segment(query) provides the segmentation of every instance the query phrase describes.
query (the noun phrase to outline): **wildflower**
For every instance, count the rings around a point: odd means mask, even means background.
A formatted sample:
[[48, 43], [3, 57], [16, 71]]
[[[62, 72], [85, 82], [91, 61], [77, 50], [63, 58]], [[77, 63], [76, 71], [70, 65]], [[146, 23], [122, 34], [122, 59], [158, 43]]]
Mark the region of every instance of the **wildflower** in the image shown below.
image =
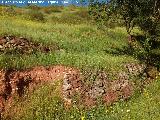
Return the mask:
[[85, 120], [85, 117], [83, 116], [82, 115], [81, 120]]
[[106, 113], [110, 112], [108, 111], [110, 110], [106, 110]]
[[130, 112], [129, 108], [126, 112], [128, 112], [126, 113]]

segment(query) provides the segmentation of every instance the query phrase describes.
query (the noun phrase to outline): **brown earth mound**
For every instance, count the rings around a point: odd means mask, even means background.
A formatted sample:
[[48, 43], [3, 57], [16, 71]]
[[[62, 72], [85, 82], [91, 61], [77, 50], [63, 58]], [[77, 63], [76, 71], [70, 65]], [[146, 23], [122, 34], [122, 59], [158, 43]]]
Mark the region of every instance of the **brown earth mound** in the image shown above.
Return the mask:
[[11, 54], [13, 53], [26, 54], [33, 53], [37, 51], [46, 53], [52, 51], [57, 50], [59, 49], [57, 45], [54, 43], [53, 43], [49, 45], [43, 45], [40, 43], [31, 41], [27, 39], [22, 37], [8, 36], [3, 36], [5, 37], [0, 37], [0, 52], [5, 53]]
[[[104, 104], [105, 102], [108, 106], [112, 104], [120, 99], [126, 100], [127, 99], [132, 95], [134, 91], [134, 87], [133, 83], [129, 80], [129, 76], [137, 74], [137, 69], [141, 70], [145, 68], [146, 67], [142, 67], [138, 66], [137, 68], [129, 66], [137, 66], [132, 64], [128, 64], [124, 66], [128, 69], [128, 73], [124, 72], [118, 73], [116, 79], [117, 80], [110, 80], [108, 76], [105, 71], [101, 70], [97, 71], [95, 75], [94, 76], [94, 80], [90, 80], [89, 84], [87, 83], [87, 79], [88, 79], [85, 74], [81, 74], [79, 70], [75, 68], [68, 67], [59, 65], [55, 66], [45, 67], [41, 66], [26, 70], [21, 71], [11, 70], [6, 71], [1, 69], [0, 74], [0, 112], [4, 111], [5, 108], [4, 103], [6, 103], [12, 99], [12, 96], [16, 95], [20, 97], [24, 95], [24, 92], [26, 88], [30, 91], [32, 91], [37, 85], [42, 84], [42, 85], [46, 83], [52, 84], [56, 80], [64, 80], [62, 81], [61, 90], [61, 96], [64, 101], [64, 103], [67, 107], [73, 105], [71, 104], [75, 103], [79, 105], [89, 106], [93, 106], [97, 104], [100, 99]], [[78, 99], [74, 100], [74, 98], [77, 94], [79, 97]], [[86, 74], [94, 74], [90, 72]]]
[[34, 87], [39, 84], [49, 83], [53, 83], [56, 80], [63, 80], [64, 75], [67, 73], [74, 74], [78, 74], [79, 72], [78, 70], [71, 68], [63, 66], [57, 66], [45, 67], [39, 66], [41, 67], [37, 67], [23, 71], [19, 71], [9, 70], [8, 71], [2, 70], [0, 72], [0, 106], [3, 112], [4, 105], [3, 107], [4, 103], [2, 102], [7, 101], [5, 102], [10, 101], [8, 100], [12, 98], [13, 94], [14, 95], [22, 96], [24, 94], [25, 88], [28, 88], [29, 90], [33, 90]]

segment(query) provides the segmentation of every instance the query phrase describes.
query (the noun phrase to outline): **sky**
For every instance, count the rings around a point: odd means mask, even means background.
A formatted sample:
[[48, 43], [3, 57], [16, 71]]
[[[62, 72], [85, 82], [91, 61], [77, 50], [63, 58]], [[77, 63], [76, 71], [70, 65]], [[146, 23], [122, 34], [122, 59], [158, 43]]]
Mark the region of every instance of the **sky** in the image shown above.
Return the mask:
[[[80, 0], [0, 0], [0, 4], [11, 5], [24, 6], [28, 4], [36, 4], [41, 6], [56, 5], [68, 5], [72, 4], [77, 5], [86, 5], [89, 3], [87, 1], [89, 0], [84, 0], [83, 4], [82, 2], [81, 4]], [[98, 0], [101, 1], [107, 1], [105, 0]]]

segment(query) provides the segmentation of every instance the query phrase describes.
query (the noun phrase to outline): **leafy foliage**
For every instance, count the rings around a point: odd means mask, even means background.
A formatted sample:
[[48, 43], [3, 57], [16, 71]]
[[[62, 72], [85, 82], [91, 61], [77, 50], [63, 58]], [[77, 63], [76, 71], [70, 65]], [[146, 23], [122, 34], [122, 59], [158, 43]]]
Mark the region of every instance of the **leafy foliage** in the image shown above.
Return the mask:
[[97, 24], [99, 28], [103, 28], [103, 26], [106, 27], [114, 27], [118, 25], [121, 25], [121, 21], [120, 23], [119, 19], [115, 19], [120, 16], [118, 16], [115, 14], [110, 14], [112, 13], [108, 10], [109, 8], [109, 7], [107, 3], [108, 3], [108, 1], [106, 2], [92, 2], [94, 1], [90, 2], [89, 9], [89, 13], [91, 17], [94, 21], [96, 21]]
[[[160, 56], [159, 52], [154, 53], [156, 52], [154, 51], [159, 51], [160, 43], [160, 1], [158, 0], [111, 0], [111, 1], [101, 4], [103, 3], [94, 2], [91, 6], [91, 11], [93, 15], [97, 21], [103, 19], [104, 21], [109, 20], [109, 17], [114, 15], [119, 16], [121, 17], [125, 24], [126, 29], [128, 34], [130, 35], [129, 42], [129, 46], [134, 50], [134, 54], [137, 58], [141, 58], [147, 65], [151, 65], [158, 66], [160, 58]], [[133, 35], [132, 32], [133, 28], [136, 28], [134, 27], [139, 27], [143, 34], [141, 35]], [[99, 7], [102, 6], [104, 7]]]

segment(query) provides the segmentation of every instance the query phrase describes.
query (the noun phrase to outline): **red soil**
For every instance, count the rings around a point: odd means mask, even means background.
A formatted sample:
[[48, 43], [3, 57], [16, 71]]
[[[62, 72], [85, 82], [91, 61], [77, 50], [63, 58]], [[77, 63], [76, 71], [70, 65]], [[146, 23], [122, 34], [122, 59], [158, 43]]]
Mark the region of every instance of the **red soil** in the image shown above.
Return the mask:
[[29, 90], [32, 90], [32, 88], [39, 84], [48, 83], [52, 83], [56, 80], [63, 80], [65, 73], [76, 74], [80, 72], [76, 69], [70, 68], [71, 67], [59, 66], [55, 66], [45, 67], [39, 66], [41, 67], [34, 67], [34, 68], [23, 71], [7, 71], [1, 70], [0, 73], [0, 107], [2, 110], [3, 112], [4, 105], [4, 101], [11, 101], [8, 99], [11, 99], [13, 95], [23, 96], [25, 88], [29, 88]]

